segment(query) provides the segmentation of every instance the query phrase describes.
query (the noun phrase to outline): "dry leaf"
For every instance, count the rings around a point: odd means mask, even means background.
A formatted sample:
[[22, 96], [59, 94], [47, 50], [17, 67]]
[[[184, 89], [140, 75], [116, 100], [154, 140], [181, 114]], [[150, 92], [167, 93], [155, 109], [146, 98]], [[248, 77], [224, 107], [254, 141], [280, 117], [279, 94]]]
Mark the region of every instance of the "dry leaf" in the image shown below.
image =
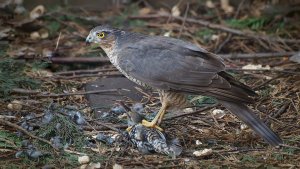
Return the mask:
[[30, 13], [30, 19], [35, 19], [39, 17], [45, 13], [45, 7], [43, 5], [39, 5], [35, 7]]
[[212, 149], [203, 149], [205, 150], [197, 151], [193, 152], [194, 155], [198, 157], [201, 157], [211, 155], [213, 153]]
[[150, 13], [151, 11], [151, 9], [146, 7], [139, 10], [139, 15], [146, 15]]
[[177, 16], [181, 16], [179, 15], [181, 14], [178, 6], [176, 5], [172, 8], [171, 12], [172, 16], [179, 17]]

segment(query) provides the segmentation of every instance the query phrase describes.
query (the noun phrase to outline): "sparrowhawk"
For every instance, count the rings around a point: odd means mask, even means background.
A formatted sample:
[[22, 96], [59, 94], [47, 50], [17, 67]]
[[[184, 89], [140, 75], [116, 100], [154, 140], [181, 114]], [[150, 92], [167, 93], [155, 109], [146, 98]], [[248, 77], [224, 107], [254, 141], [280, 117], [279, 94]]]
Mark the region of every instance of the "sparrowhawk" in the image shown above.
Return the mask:
[[221, 57], [191, 43], [181, 40], [168, 37], [158, 36], [153, 36], [112, 28], [108, 26], [97, 26], [91, 30], [86, 40], [87, 43], [97, 43], [105, 51], [111, 62], [115, 67], [129, 79], [138, 84], [148, 88], [157, 89], [160, 95], [162, 106], [160, 110], [151, 122], [143, 120], [142, 125], [149, 127], [154, 127], [160, 124], [165, 114], [166, 110], [170, 109], [187, 107], [188, 103], [186, 99], [186, 95], [207, 95], [215, 98], [224, 106], [252, 129], [267, 142], [274, 146], [281, 144], [282, 140], [263, 122], [259, 119], [251, 109], [245, 105], [254, 101], [251, 96], [257, 95], [251, 88], [236, 80], [232, 76], [225, 72], [225, 66]]

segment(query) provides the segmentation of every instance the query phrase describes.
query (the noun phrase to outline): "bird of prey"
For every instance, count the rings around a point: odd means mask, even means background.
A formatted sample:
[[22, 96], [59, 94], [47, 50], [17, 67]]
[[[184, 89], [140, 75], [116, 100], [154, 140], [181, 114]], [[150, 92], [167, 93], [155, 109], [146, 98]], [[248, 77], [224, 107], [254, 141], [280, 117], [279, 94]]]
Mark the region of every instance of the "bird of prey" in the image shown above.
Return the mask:
[[107, 26], [97, 26], [91, 30], [86, 39], [86, 43], [97, 43], [105, 52], [114, 66], [130, 80], [144, 87], [155, 89], [159, 92], [162, 105], [160, 110], [151, 122], [143, 120], [142, 125], [149, 127], [154, 127], [160, 124], [167, 110], [178, 109], [188, 106], [186, 95], [204, 95], [213, 97], [252, 129], [267, 142], [271, 145], [276, 146], [280, 145], [282, 141], [279, 136], [272, 131], [266, 124], [264, 124], [246, 104], [254, 103], [252, 96], [257, 95], [251, 88], [236, 80], [231, 76], [225, 72], [225, 66], [221, 57], [191, 43], [178, 39], [160, 36], [152, 36], [118, 29]]
[[147, 154], [155, 152], [165, 154], [173, 158], [175, 158], [181, 154], [182, 150], [182, 146], [181, 146], [179, 141], [177, 138], [173, 139], [166, 137], [164, 133], [158, 129], [156, 128], [152, 128], [146, 127], [141, 124], [144, 117], [140, 114], [136, 112], [130, 110], [126, 112], [129, 128], [127, 128], [127, 131], [129, 136], [129, 140], [137, 147], [139, 151], [145, 154]]

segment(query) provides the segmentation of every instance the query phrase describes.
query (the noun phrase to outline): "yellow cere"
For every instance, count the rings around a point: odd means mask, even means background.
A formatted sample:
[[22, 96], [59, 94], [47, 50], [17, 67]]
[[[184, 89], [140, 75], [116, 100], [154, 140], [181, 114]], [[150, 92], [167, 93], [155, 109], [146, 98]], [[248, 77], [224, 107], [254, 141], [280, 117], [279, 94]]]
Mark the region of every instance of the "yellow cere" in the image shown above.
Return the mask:
[[104, 38], [105, 35], [104, 32], [100, 32], [102, 33], [97, 33], [97, 36], [100, 38]]

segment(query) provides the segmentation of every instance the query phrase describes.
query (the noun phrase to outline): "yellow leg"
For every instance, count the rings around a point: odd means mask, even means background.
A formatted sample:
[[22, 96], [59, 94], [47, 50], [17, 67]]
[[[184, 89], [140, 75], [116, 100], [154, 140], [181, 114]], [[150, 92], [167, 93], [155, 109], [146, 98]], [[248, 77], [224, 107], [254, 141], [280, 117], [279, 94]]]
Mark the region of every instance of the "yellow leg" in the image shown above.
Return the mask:
[[126, 129], [127, 133], [128, 131], [129, 133], [132, 128], [132, 126], [131, 126]]
[[164, 111], [162, 111], [160, 116], [156, 124], [159, 125], [160, 125], [166, 112], [166, 108]]
[[147, 120], [142, 120], [142, 125], [144, 125], [146, 127], [156, 128], [160, 130], [161, 131], [163, 131], [160, 127], [155, 124], [158, 124], [158, 122], [160, 123], [166, 111], [167, 105], [168, 104], [164, 104], [164, 102], [160, 110], [155, 117], [151, 122], [145, 121]]

